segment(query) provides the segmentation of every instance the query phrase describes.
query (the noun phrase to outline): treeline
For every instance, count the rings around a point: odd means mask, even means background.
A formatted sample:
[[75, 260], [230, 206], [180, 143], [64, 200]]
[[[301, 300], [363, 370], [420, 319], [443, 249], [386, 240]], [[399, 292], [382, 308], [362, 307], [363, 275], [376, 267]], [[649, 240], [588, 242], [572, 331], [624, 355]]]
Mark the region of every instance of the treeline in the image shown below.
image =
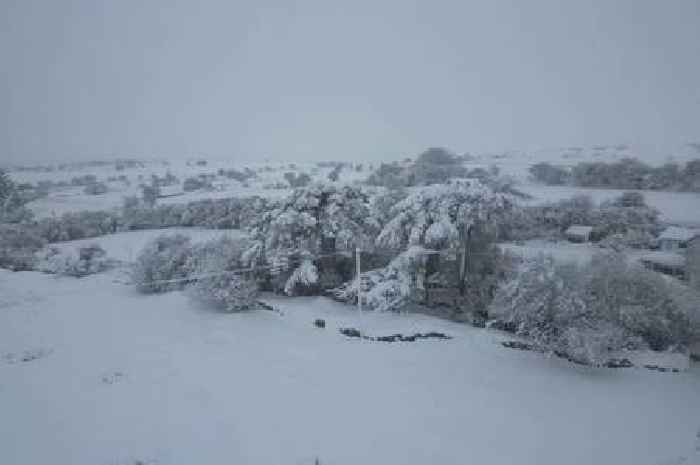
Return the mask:
[[403, 162], [383, 163], [377, 169], [368, 179], [368, 185], [382, 186], [391, 188], [406, 187], [443, 183], [450, 179], [467, 177], [468, 171], [463, 165], [463, 159], [442, 148], [429, 148], [418, 156], [413, 163], [408, 159]]
[[487, 168], [477, 167], [470, 169], [463, 164], [471, 158], [467, 155], [459, 156], [443, 148], [430, 148], [416, 157], [415, 162], [408, 158], [401, 162], [383, 163], [368, 177], [367, 184], [374, 186], [380, 186], [392, 189], [443, 184], [453, 179], [467, 178], [477, 179], [490, 188], [497, 192], [506, 193], [522, 198], [528, 196], [514, 188], [514, 180], [506, 176], [501, 175], [499, 168], [494, 165]]
[[618, 161], [609, 163], [601, 162], [582, 162], [572, 167], [565, 167], [543, 162], [531, 166], [529, 170], [531, 176], [534, 180], [549, 185], [570, 185], [581, 187], [628, 189], [663, 190], [689, 192], [700, 192], [700, 159], [695, 159], [684, 164], [668, 163], [655, 167], [642, 162], [634, 158], [626, 158]]
[[123, 231], [166, 228], [171, 227], [198, 227], [220, 229], [239, 229], [247, 228], [264, 212], [268, 209], [268, 202], [262, 197], [246, 198], [209, 199], [180, 204], [149, 206], [145, 204], [126, 201], [123, 208], [109, 211], [93, 211], [71, 212], [58, 216], [12, 223], [0, 223], [0, 267], [15, 270], [25, 270], [34, 269], [35, 253], [49, 243], [86, 239]]
[[642, 194], [635, 192], [627, 192], [616, 198], [596, 205], [589, 196], [578, 196], [542, 205], [512, 210], [500, 226], [500, 240], [524, 240], [547, 237], [562, 238], [565, 230], [573, 225], [585, 225], [594, 227], [591, 236], [592, 241], [613, 240], [618, 245], [636, 248], [648, 248], [654, 245], [656, 235], [662, 230], [658, 210], [647, 205]]

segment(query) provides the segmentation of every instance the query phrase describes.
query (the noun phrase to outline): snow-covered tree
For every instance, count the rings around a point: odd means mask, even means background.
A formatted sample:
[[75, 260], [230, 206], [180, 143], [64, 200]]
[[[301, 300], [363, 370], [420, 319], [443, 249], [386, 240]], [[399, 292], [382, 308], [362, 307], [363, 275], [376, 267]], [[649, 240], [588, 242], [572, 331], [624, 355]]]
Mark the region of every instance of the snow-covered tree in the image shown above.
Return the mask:
[[149, 207], [153, 207], [155, 205], [160, 194], [160, 188], [158, 184], [154, 183], [148, 185], [141, 185], [142, 194], [142, 198], [145, 205]]
[[618, 349], [624, 345], [627, 340], [623, 329], [595, 313], [596, 309], [588, 299], [585, 282], [581, 283], [582, 273], [573, 265], [562, 265], [555, 263], [551, 257], [540, 256], [535, 259], [525, 261], [511, 280], [501, 286], [492, 305], [492, 313], [509, 323], [516, 325], [518, 334], [529, 337], [541, 350], [562, 353], [579, 361], [595, 364], [604, 362], [607, 354], [611, 349]]
[[513, 207], [513, 201], [510, 196], [495, 192], [477, 179], [452, 180], [446, 184], [427, 186], [411, 194], [392, 209], [392, 218], [383, 228], [376, 241], [378, 246], [387, 248], [402, 249], [410, 245], [418, 245], [435, 249], [458, 248], [462, 243], [463, 231], [480, 224], [487, 226], [495, 224], [500, 216]]
[[596, 306], [596, 312], [631, 333], [639, 337], [653, 350], [664, 350], [669, 348], [684, 347], [689, 343], [691, 332], [689, 317], [674, 299], [675, 292], [664, 276], [635, 264], [630, 264], [621, 254], [600, 254], [593, 257], [586, 282], [592, 306]]
[[31, 220], [33, 216], [32, 212], [24, 206], [28, 200], [21, 193], [17, 186], [10, 177], [4, 170], [0, 169], [0, 223], [18, 223]]
[[378, 187], [371, 197], [371, 205], [372, 215], [376, 223], [383, 226], [385, 224], [392, 218], [391, 214], [394, 207], [408, 196], [408, 192], [405, 188], [399, 187], [390, 187], [388, 188]]
[[41, 249], [46, 245], [46, 241], [39, 233], [38, 229], [32, 226], [15, 224], [0, 224], [0, 268], [4, 268], [16, 271], [32, 270], [34, 268], [36, 261], [35, 253]]
[[529, 337], [540, 349], [561, 353], [579, 361], [595, 364], [603, 362], [610, 351], [626, 348], [650, 348], [654, 350], [685, 349], [699, 333], [689, 313], [692, 309], [674, 297], [683, 293], [672, 289], [661, 275], [630, 263], [618, 254], [604, 254], [595, 257], [589, 265], [581, 268], [571, 265], [557, 264], [552, 258], [542, 257], [525, 261], [511, 279], [502, 284], [492, 304], [491, 313], [501, 319], [516, 325], [520, 334]]
[[224, 237], [194, 247], [190, 260], [193, 281], [188, 290], [189, 295], [193, 298], [217, 309], [230, 312], [254, 309], [257, 305], [258, 285], [252, 274], [246, 270], [241, 258], [243, 252], [247, 245], [243, 240]]
[[250, 229], [250, 236], [254, 240], [246, 256], [251, 261], [273, 264], [284, 258], [299, 265], [300, 258], [307, 257], [315, 258], [325, 252], [333, 252], [338, 249], [351, 249], [357, 246], [365, 246], [370, 244], [378, 226], [371, 216], [369, 195], [361, 188], [334, 184], [317, 183], [296, 190], [285, 199], [271, 206]]
[[87, 195], [100, 195], [108, 192], [108, 188], [106, 184], [102, 182], [95, 182], [97, 183], [90, 184], [84, 187], [83, 192]]
[[304, 187], [311, 182], [311, 178], [308, 174], [304, 173], [286, 172], [284, 175], [284, 179], [289, 183], [290, 187], [295, 188], [299, 188]]
[[136, 285], [139, 291], [146, 293], [155, 293], [184, 288], [185, 280], [191, 272], [191, 250], [189, 237], [180, 234], [170, 235], [163, 234], [149, 242], [138, 256], [132, 268], [132, 280]]

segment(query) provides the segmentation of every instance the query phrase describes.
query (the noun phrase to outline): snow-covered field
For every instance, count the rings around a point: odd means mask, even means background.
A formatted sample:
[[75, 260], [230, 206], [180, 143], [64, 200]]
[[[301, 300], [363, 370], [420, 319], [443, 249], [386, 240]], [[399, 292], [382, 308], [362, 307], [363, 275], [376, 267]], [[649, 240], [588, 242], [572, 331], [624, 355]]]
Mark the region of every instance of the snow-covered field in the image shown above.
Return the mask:
[[[660, 219], [665, 222], [692, 227], [700, 225], [700, 194], [693, 193], [652, 191], [637, 191], [642, 193], [648, 205], [660, 211]], [[601, 189], [583, 188], [568, 186], [548, 186], [528, 184], [522, 184], [517, 188], [534, 197], [527, 203], [538, 204], [566, 199], [576, 195], [588, 195], [596, 204], [617, 197], [627, 191], [614, 189]]]
[[[315, 180], [325, 180], [332, 169], [328, 167], [319, 168], [315, 164], [307, 163], [286, 164], [280, 163], [248, 163], [243, 165], [233, 160], [209, 161], [206, 166], [199, 166], [182, 161], [158, 162], [145, 162], [143, 167], [126, 169], [119, 172], [111, 165], [50, 172], [16, 171], [11, 172], [14, 181], [36, 183], [43, 181], [70, 181], [73, 177], [89, 175], [95, 175], [98, 181], [107, 183], [108, 192], [100, 195], [85, 195], [82, 187], [71, 186], [52, 190], [48, 196], [31, 202], [29, 206], [36, 216], [43, 217], [84, 210], [105, 210], [121, 207], [124, 197], [141, 195], [140, 184], [149, 182], [152, 174], [163, 176], [170, 173], [177, 177], [181, 185], [186, 178], [202, 174], [216, 175], [219, 169], [229, 170], [234, 169], [241, 171], [245, 168], [253, 169], [257, 173], [257, 177], [249, 179], [246, 184], [220, 176], [217, 179], [215, 190], [200, 190], [185, 192], [181, 195], [159, 200], [160, 203], [185, 203], [190, 201], [217, 198], [260, 196], [268, 198], [277, 198], [288, 194], [290, 189], [273, 189], [268, 187], [272, 184], [281, 183], [286, 184], [284, 177], [285, 172], [307, 173]], [[366, 179], [368, 170], [358, 171], [347, 168], [340, 172], [340, 181], [350, 183]], [[121, 181], [107, 181], [109, 177], [126, 176], [130, 184], [125, 184]]]
[[[660, 465], [700, 463], [698, 431], [700, 427], [700, 369], [696, 363], [687, 372], [672, 374], [633, 369], [621, 370], [585, 368], [532, 353], [504, 349], [498, 344], [503, 335], [422, 315], [358, 314], [354, 309], [322, 298], [269, 299], [283, 314], [266, 311], [232, 314], [215, 313], [194, 305], [180, 292], [150, 296], [139, 295], [130, 287], [115, 283], [111, 273], [76, 280], [29, 272], [16, 273], [0, 270], [0, 463], [7, 464], [310, 464], [354, 465], [359, 464], [611, 464]], [[392, 344], [346, 339], [336, 328], [353, 325], [372, 335], [419, 331], [440, 331], [453, 336], [452, 340]], [[313, 327], [314, 318], [326, 318], [326, 330]]]

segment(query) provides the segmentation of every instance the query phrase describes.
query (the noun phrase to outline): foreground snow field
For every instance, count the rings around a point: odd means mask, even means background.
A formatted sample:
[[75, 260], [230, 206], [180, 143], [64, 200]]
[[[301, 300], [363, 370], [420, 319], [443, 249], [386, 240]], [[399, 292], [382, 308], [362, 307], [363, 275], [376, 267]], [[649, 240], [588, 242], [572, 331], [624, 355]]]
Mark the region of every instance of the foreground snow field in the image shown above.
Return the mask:
[[[114, 273], [80, 279], [62, 278], [30, 272], [14, 273], [0, 269], [0, 464], [313, 464], [316, 457], [321, 464], [599, 464], [700, 464], [696, 434], [700, 426], [700, 371], [696, 364], [680, 375], [639, 370], [589, 369], [535, 354], [504, 349], [498, 343], [503, 335], [420, 315], [358, 314], [354, 309], [323, 298], [266, 299], [281, 310], [222, 315], [193, 305], [181, 292], [150, 296], [138, 295], [132, 288], [114, 282]], [[347, 339], [336, 331], [339, 326], [354, 326], [371, 335], [437, 330], [453, 336], [453, 340], [391, 344]], [[326, 318], [326, 330], [313, 327], [314, 318]]]

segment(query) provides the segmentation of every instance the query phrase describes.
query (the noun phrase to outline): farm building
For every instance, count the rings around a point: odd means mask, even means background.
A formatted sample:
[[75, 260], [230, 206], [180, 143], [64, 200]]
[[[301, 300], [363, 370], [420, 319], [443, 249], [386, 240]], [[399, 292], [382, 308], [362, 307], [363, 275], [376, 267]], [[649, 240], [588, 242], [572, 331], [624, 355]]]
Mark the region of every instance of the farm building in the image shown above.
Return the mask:
[[662, 232], [658, 238], [659, 248], [664, 251], [674, 251], [680, 249], [686, 248], [690, 240], [700, 235], [700, 230], [694, 229], [690, 229], [681, 227], [671, 226]]
[[171, 185], [169, 186], [164, 186], [160, 187], [160, 191], [158, 197], [159, 198], [163, 198], [174, 197], [184, 195], [184, 192], [181, 185]]
[[594, 228], [590, 226], [576, 225], [572, 225], [565, 231], [565, 235], [568, 240], [572, 242], [587, 242], [590, 240], [590, 236], [593, 229]]

